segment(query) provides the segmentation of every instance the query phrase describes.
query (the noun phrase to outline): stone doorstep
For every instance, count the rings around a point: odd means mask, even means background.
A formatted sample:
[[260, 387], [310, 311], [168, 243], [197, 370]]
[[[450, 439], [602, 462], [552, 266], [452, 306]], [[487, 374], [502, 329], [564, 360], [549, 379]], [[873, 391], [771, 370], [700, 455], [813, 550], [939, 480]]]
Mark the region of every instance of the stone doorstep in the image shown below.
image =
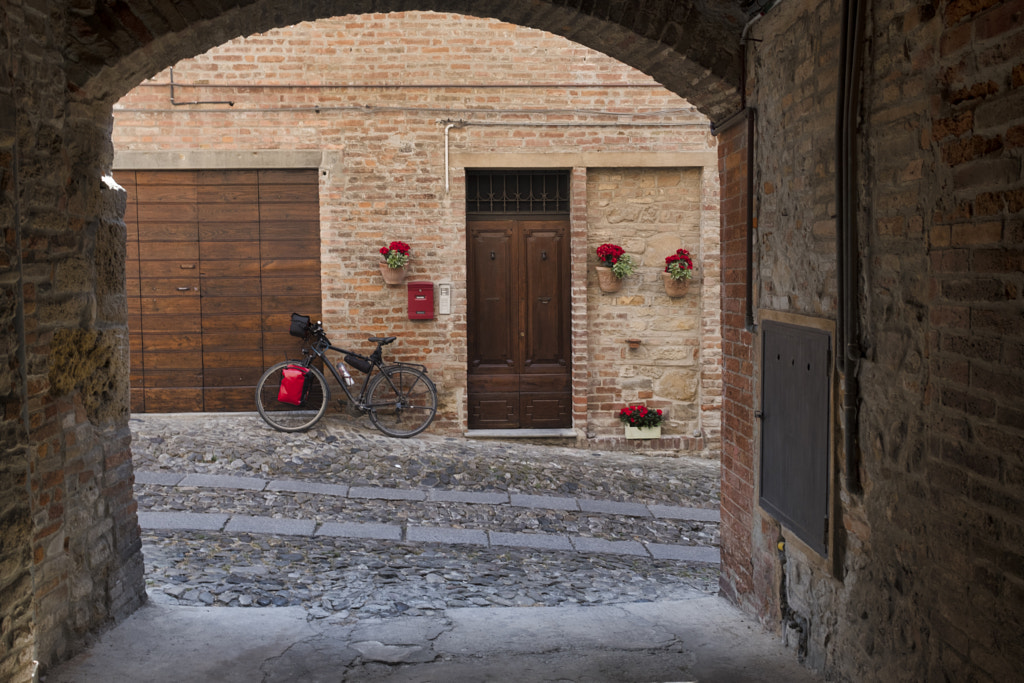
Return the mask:
[[215, 513], [149, 512], [138, 512], [140, 526], [144, 529], [155, 530], [212, 531], [220, 532], [366, 539], [431, 543], [493, 547], [514, 547], [541, 550], [577, 551], [583, 553], [608, 554], [715, 564], [721, 563], [719, 548], [703, 546], [683, 546], [552, 534], [490, 531], [444, 527], [407, 526], [372, 523], [347, 523], [329, 522], [318, 525], [314, 520], [290, 519]]
[[534, 509], [547, 509], [641, 517], [647, 517], [716, 523], [720, 522], [720, 511], [714, 509], [678, 507], [674, 506], [538, 495], [438, 490], [404, 489], [362, 486], [356, 487], [295, 480], [266, 480], [255, 478], [221, 475], [180, 474], [140, 470], [135, 473], [136, 484], [168, 486], [226, 488], [242, 490], [292, 492], [374, 500], [449, 502], [471, 504], [509, 505]]

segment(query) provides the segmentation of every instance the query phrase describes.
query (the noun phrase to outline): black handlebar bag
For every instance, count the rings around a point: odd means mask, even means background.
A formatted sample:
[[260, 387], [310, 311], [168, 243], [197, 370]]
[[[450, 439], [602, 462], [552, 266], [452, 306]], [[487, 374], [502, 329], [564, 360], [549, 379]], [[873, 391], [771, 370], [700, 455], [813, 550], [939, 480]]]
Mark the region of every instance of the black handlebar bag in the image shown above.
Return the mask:
[[310, 317], [293, 313], [291, 317], [291, 322], [289, 331], [289, 335], [304, 339], [307, 335], [310, 327]]

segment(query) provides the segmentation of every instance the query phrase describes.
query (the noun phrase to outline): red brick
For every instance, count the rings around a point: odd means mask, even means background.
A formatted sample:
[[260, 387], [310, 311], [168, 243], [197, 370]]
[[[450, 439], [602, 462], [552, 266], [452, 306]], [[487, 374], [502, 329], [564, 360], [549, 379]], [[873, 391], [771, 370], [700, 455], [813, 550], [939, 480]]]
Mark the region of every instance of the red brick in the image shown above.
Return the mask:
[[945, 12], [945, 21], [947, 26], [951, 26], [996, 4], [998, 4], [999, 0], [952, 0], [947, 6]]
[[1010, 31], [1019, 31], [1024, 23], [1024, 8], [1020, 2], [1011, 0], [980, 16], [974, 24], [976, 38], [980, 40], [992, 39]]

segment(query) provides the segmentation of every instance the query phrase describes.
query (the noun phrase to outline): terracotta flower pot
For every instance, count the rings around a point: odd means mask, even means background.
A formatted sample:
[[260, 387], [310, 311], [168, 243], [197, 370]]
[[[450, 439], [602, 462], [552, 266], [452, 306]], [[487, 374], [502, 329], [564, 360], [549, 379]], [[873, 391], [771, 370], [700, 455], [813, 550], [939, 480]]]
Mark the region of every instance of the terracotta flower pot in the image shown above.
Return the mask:
[[402, 283], [406, 276], [406, 268], [405, 266], [398, 268], [390, 268], [386, 262], [381, 262], [379, 265], [380, 272], [386, 284], [391, 285], [397, 285]]
[[618, 291], [622, 285], [622, 280], [616, 276], [610, 267], [599, 266], [595, 268], [597, 270], [599, 286], [602, 292], [610, 293]]
[[674, 280], [669, 273], [663, 271], [662, 275], [666, 293], [669, 297], [676, 298], [684, 296], [688, 289], [689, 283], [689, 279], [678, 280]]

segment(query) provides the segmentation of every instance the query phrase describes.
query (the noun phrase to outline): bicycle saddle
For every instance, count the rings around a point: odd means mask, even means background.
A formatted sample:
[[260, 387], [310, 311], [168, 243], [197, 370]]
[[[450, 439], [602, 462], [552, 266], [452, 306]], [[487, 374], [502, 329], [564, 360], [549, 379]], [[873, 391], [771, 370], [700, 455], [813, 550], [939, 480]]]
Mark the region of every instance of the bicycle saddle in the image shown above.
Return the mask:
[[367, 340], [374, 343], [379, 343], [382, 345], [386, 345], [391, 343], [398, 338], [395, 336], [391, 336], [387, 337], [371, 337]]

